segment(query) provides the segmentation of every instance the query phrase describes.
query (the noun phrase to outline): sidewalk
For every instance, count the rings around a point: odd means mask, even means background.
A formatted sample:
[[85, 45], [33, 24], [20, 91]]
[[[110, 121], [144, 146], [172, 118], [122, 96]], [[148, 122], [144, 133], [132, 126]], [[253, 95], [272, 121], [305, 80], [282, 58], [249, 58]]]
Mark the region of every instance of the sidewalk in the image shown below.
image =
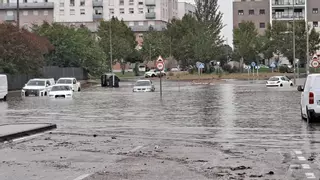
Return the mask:
[[3, 142], [18, 138], [31, 135], [34, 134], [39, 133], [57, 128], [56, 124], [44, 123], [23, 123], [19, 124], [8, 124], [0, 125], [0, 142]]

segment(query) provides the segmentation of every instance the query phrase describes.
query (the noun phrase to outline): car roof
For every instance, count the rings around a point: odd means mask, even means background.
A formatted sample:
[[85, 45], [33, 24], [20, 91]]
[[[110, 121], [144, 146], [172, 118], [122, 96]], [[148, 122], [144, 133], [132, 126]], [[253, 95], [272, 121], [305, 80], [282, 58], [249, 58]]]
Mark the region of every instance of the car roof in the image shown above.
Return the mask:
[[31, 80], [44, 81], [48, 80], [50, 79], [39, 78], [35, 78], [33, 79], [29, 79]]
[[54, 84], [56, 85], [52, 85], [55, 86], [71, 86], [68, 84]]
[[137, 82], [142, 81], [146, 81], [150, 82], [152, 80], [137, 80]]
[[72, 77], [61, 77], [63, 78], [58, 78], [61, 79], [76, 79]]

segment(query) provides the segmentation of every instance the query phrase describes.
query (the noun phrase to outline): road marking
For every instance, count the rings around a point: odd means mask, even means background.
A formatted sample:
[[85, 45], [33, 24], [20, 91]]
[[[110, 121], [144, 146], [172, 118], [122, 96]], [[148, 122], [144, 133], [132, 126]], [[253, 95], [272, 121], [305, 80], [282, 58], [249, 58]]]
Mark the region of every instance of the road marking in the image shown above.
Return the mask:
[[302, 168], [305, 169], [310, 169], [310, 165], [308, 164], [302, 164]]
[[305, 161], [306, 159], [306, 158], [302, 156], [298, 156], [297, 158], [302, 161]]
[[134, 152], [142, 148], [144, 146], [138, 146], [129, 151], [130, 152]]
[[91, 175], [92, 174], [86, 174], [82, 175], [78, 177], [75, 179], [73, 180], [82, 180]]
[[314, 174], [315, 173], [305, 173], [306, 177], [309, 179], [315, 179], [316, 178]]
[[292, 169], [299, 169], [300, 167], [300, 165], [296, 164], [291, 164], [289, 168]]
[[295, 151], [294, 150], [295, 154], [300, 155], [302, 154], [302, 151]]

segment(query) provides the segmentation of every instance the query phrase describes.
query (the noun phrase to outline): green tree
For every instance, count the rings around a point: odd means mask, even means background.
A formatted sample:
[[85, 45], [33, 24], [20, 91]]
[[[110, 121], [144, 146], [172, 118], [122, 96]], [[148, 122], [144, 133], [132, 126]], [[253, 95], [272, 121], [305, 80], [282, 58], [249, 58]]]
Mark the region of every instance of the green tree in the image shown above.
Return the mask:
[[[120, 22], [117, 18], [112, 17], [111, 21], [101, 21], [98, 30], [97, 34], [100, 40], [99, 41], [100, 46], [102, 47], [106, 55], [106, 57], [109, 61], [110, 63], [110, 53], [112, 49], [113, 64], [127, 58], [127, 56], [131, 55], [134, 50], [136, 44], [134, 35], [130, 28], [121, 20]], [[110, 44], [110, 37], [111, 39], [111, 47]], [[111, 28], [111, 34], [110, 31], [110, 26]]]
[[92, 35], [90, 31], [86, 27], [76, 28], [70, 27], [55, 23], [51, 24], [51, 25], [45, 22], [40, 26], [34, 26], [33, 29], [39, 35], [47, 37], [54, 46], [55, 46], [55, 50], [50, 53], [46, 56], [46, 64], [49, 65], [64, 67], [81, 67], [85, 69], [93, 75], [98, 75], [106, 70], [106, 56], [104, 52]]
[[39, 36], [35, 34], [23, 29], [18, 32], [17, 27], [11, 24], [3, 23], [5, 24], [0, 24], [0, 55], [0, 72], [12, 74], [20, 73], [25, 74], [34, 74], [38, 73], [40, 68], [44, 65], [44, 56], [48, 53], [54, 49], [54, 48], [47, 39]]
[[243, 59], [245, 63], [248, 63], [252, 61], [252, 60], [256, 60], [257, 55], [258, 57], [259, 52], [257, 44], [258, 40], [258, 32], [253, 22], [245, 21], [244, 21], [240, 23], [239, 27], [234, 29], [233, 32], [233, 38], [234, 38], [233, 42], [235, 50], [239, 57]]

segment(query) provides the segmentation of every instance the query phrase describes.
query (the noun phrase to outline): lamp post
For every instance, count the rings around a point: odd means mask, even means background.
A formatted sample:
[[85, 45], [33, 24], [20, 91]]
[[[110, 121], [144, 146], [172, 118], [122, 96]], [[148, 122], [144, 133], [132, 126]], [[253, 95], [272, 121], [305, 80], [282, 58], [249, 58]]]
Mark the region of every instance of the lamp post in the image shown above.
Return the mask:
[[16, 14], [17, 18], [16, 16], [17, 20], [17, 28], [19, 32], [20, 29], [20, 2], [19, 1], [21, 0], [17, 0], [17, 5]]
[[294, 84], [296, 84], [296, 63], [295, 48], [295, 0], [293, 0], [293, 58], [294, 74]]
[[115, 83], [115, 77], [113, 71], [113, 56], [112, 41], [112, 28], [111, 30], [112, 26], [112, 22], [111, 15], [109, 12], [109, 34], [110, 38], [109, 36], [110, 43], [109, 41], [110, 45], [109, 43], [110, 47], [110, 65], [111, 73], [113, 78], [113, 82], [112, 87], [114, 87]]

